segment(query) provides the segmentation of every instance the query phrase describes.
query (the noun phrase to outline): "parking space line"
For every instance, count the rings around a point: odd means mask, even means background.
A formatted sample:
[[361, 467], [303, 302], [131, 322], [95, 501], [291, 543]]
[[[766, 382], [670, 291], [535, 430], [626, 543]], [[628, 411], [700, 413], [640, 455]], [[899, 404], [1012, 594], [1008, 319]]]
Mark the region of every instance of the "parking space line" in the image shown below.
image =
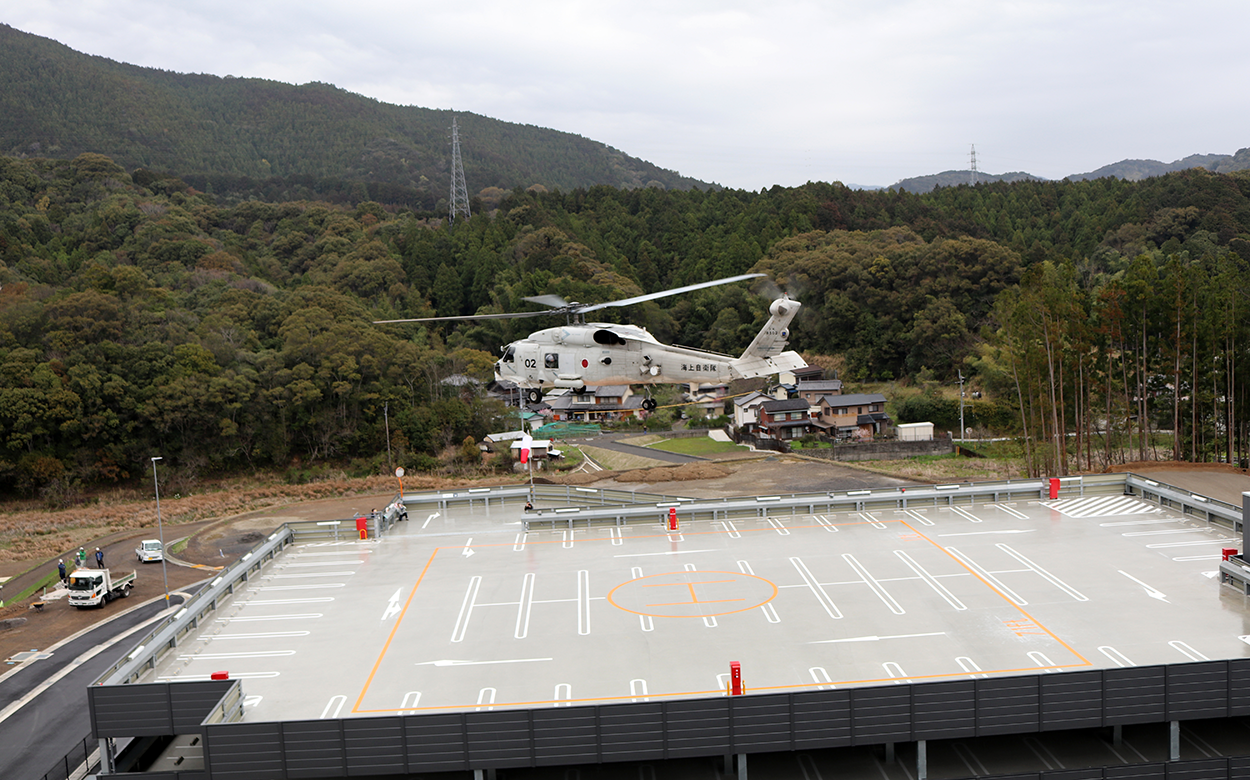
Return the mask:
[[846, 553], [841, 556], [870, 588], [894, 614], [899, 615], [905, 614], [903, 608], [867, 570], [853, 555]]
[[491, 687], [485, 687], [480, 690], [477, 702], [478, 706], [476, 711], [489, 711], [493, 710], [493, 706], [497, 692], [495, 688]]
[[553, 706], [557, 707], [564, 706], [566, 707], [571, 706], [572, 702], [571, 684], [566, 683], [562, 683], [555, 686], [553, 697]]
[[765, 521], [771, 525], [778, 533], [778, 534], [783, 536], [790, 535], [790, 531], [783, 526], [780, 522], [772, 518], [764, 517]]
[[630, 690], [631, 702], [648, 701], [648, 697], [647, 682], [643, 679], [634, 679], [630, 681]]
[[1007, 513], [1018, 519], [1022, 519], [1026, 520], [1029, 519], [1027, 515], [1021, 513], [1014, 509], [1003, 504], [989, 504], [988, 506], [998, 509]]
[[872, 513], [865, 512], [861, 512], [856, 515], [875, 527], [883, 530], [887, 528], [887, 526], [875, 517]]
[[1136, 665], [1120, 652], [1109, 646], [1102, 646], [1098, 648], [1100, 652], [1114, 663], [1121, 667], [1131, 667]]
[[955, 659], [958, 665], [972, 676], [985, 678], [989, 676], [982, 673], [980, 668], [970, 657], [960, 656]]
[[337, 695], [332, 697], [321, 714], [319, 719], [333, 719], [338, 718], [341, 710], [346, 701], [346, 696], [342, 695]]
[[481, 582], [481, 576], [473, 576], [466, 591], [450, 642], [456, 643], [461, 642], [464, 638], [474, 601]]
[[827, 516], [821, 515], [813, 515], [815, 521], [828, 532], [835, 533], [839, 530], [836, 524], [833, 523], [828, 520]]
[[826, 686], [831, 689], [835, 687], [832, 683], [833, 682], [828, 673], [823, 667], [810, 667], [809, 672], [814, 682], [819, 683], [819, 689], [825, 689]]
[[1087, 597], [1058, 578], [1042, 567], [1007, 545], [1000, 543], [995, 545], [1012, 557], [1024, 564], [1030, 569], [1065, 592], [1077, 601], [1088, 601]]
[[947, 546], [946, 551], [954, 557], [984, 581], [988, 583], [1011, 601], [1018, 606], [1026, 606], [1028, 602], [1021, 597], [987, 571], [955, 548]]
[[[639, 613], [641, 630], [645, 632], [650, 632], [654, 630], [654, 622], [652, 616]], [[643, 577], [643, 570], [639, 567], [632, 567], [631, 572], [633, 579], [639, 579]]]
[[936, 578], [904, 551], [895, 549], [894, 554], [905, 563], [927, 584], [956, 610], [966, 610], [967, 606], [939, 582]]
[[1172, 640], [1167, 644], [1186, 656], [1193, 661], [1206, 661], [1210, 659], [1190, 646], [1186, 643], [1178, 640]]
[[405, 694], [401, 703], [401, 707], [398, 713], [399, 715], [412, 714], [416, 714], [421, 696], [421, 691], [410, 691]]
[[912, 682], [907, 677], [900, 665], [894, 662], [885, 662], [882, 665], [887, 675], [892, 678], [895, 684], [902, 684]]
[[514, 638], [523, 639], [527, 637], [534, 588], [535, 576], [534, 572], [527, 572], [524, 577], [518, 608]]
[[303, 631], [273, 632], [242, 634], [234, 634], [216, 635], [207, 638], [212, 641], [238, 639], [251, 639], [274, 638], [308, 636], [312, 632], [305, 630]]
[[969, 512], [957, 506], [951, 506], [950, 510], [954, 513], [965, 518], [972, 522], [977, 523], [982, 522], [982, 519], [977, 517]]
[[590, 631], [590, 613], [589, 574], [588, 570], [578, 570], [578, 635], [588, 635]]
[[908, 516], [927, 526], [934, 526], [935, 522], [929, 519], [918, 512], [917, 511], [908, 509], [909, 510], [903, 510], [903, 513]]
[[831, 618], [840, 620], [843, 616], [836, 606], [833, 601], [800, 558], [792, 556], [789, 560], [812, 591]]

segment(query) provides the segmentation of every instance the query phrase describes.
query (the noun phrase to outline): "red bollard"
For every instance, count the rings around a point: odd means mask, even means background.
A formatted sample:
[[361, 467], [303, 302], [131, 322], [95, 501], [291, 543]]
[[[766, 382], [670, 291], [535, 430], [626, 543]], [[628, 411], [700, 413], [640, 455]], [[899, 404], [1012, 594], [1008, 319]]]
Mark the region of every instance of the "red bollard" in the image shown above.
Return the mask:
[[368, 531], [367, 526], [368, 522], [366, 517], [358, 517], [355, 521], [357, 530], [359, 534], [359, 538], [362, 540], [367, 540], [368, 536]]
[[669, 507], [668, 528], [671, 531], [675, 531], [679, 530], [679, 525], [675, 507]]
[[211, 680], [225, 680], [229, 679], [227, 671], [218, 671], [210, 674]]
[[1232, 557], [1237, 555], [1237, 548], [1222, 548], [1221, 552], [1222, 554], [1222, 560], [1227, 561]]
[[1057, 499], [1060, 487], [1060, 478], [1049, 478], [1049, 498], [1052, 500]]
[[743, 695], [744, 691], [744, 687], [742, 681], [740, 663], [735, 661], [730, 663], [729, 694], [734, 696]]

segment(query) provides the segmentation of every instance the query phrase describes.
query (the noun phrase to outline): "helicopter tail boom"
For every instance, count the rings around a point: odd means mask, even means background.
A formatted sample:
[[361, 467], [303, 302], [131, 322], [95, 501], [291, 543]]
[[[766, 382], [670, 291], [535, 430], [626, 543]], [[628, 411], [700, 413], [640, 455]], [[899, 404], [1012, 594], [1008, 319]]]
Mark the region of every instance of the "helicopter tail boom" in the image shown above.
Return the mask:
[[742, 377], [752, 377], [765, 376], [804, 367], [807, 363], [794, 351], [784, 351], [789, 334], [788, 326], [801, 307], [801, 303], [785, 296], [774, 301], [770, 306], [770, 318], [764, 327], [751, 343], [741, 357], [730, 362], [731, 369]]

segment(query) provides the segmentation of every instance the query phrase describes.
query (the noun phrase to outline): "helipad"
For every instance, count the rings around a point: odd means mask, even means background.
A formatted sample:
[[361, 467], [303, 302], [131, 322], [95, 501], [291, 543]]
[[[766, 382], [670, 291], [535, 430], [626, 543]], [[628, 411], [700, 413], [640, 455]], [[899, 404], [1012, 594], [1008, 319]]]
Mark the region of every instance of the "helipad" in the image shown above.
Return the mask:
[[750, 693], [1178, 662], [1250, 655], [1242, 609], [1225, 609], [1216, 575], [1221, 548], [1240, 545], [1229, 530], [1167, 512], [1136, 497], [1105, 495], [1044, 501], [686, 523], [674, 534], [657, 525], [522, 532], [519, 513], [458, 511], [429, 521], [410, 520], [381, 540], [297, 543], [267, 567], [150, 675], [155, 680], [206, 679], [216, 670], [245, 681], [248, 721], [562, 705], [724, 695], [730, 661], [739, 661]]

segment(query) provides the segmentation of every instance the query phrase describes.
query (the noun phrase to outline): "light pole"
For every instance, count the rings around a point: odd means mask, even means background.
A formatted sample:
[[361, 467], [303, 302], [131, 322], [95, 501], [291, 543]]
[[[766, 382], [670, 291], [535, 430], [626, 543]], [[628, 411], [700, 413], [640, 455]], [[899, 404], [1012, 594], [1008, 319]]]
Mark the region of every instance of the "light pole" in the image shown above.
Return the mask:
[[959, 370], [960, 402], [960, 442], [963, 443], [965, 434], [964, 411], [964, 380], [961, 369]]
[[162, 460], [162, 456], [153, 456], [151, 459], [152, 465], [158, 522], [158, 536], [161, 544], [162, 556], [161, 558], [165, 597], [166, 608], [169, 608], [169, 597], [167, 573], [165, 557], [165, 545], [163, 537], [163, 528], [161, 516], [159, 497], [159, 486], [157, 478], [157, 474], [156, 461]]

